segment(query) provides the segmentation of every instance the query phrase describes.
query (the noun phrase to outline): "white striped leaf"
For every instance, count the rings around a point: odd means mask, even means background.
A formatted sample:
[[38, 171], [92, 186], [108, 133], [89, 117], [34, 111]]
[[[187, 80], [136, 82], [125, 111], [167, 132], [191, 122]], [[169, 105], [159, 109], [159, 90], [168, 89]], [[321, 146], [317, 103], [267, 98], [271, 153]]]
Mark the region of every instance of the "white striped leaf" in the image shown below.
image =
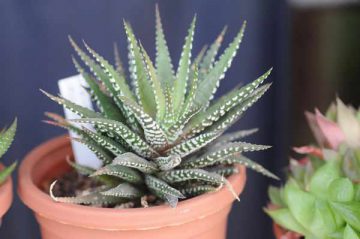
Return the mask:
[[118, 156], [113, 160], [112, 164], [115, 165], [119, 165], [131, 168], [134, 168], [144, 173], [154, 173], [158, 171], [157, 165], [153, 162], [147, 160], [133, 153], [128, 152]]

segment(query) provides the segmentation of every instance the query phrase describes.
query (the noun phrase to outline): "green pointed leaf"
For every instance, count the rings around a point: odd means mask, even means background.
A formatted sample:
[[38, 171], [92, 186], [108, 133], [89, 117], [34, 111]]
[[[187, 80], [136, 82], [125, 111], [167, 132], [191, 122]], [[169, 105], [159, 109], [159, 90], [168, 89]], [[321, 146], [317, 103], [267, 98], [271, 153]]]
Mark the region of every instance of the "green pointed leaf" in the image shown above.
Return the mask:
[[330, 183], [328, 190], [328, 194], [330, 199], [337, 202], [348, 202], [353, 200], [355, 195], [354, 187], [351, 181], [347, 178], [337, 178]]
[[282, 188], [278, 188], [273, 186], [270, 186], [268, 189], [268, 194], [270, 198], [271, 203], [280, 207], [286, 207], [286, 205], [283, 199], [283, 190]]
[[163, 30], [158, 7], [156, 7], [156, 63], [157, 75], [159, 79], [162, 84], [163, 88], [168, 87], [172, 87], [175, 78], [170, 56]]
[[217, 138], [214, 142], [214, 144], [219, 145], [235, 141], [251, 135], [257, 132], [259, 130], [256, 128], [252, 129], [246, 130], [241, 130], [225, 134]]
[[198, 84], [198, 69], [196, 64], [193, 75], [194, 73], [191, 83], [190, 81], [189, 91], [187, 95], [186, 96], [184, 105], [182, 111], [183, 112], [180, 116], [181, 118], [181, 115], [188, 114], [188, 113], [194, 105], [195, 95], [197, 90]]
[[138, 156], [135, 154], [129, 152], [118, 156], [113, 160], [112, 165], [119, 165], [131, 168], [134, 168], [144, 173], [154, 173], [158, 171], [156, 164], [143, 158]]
[[108, 151], [103, 148], [93, 140], [92, 140], [88, 138], [72, 138], [72, 139], [81, 143], [87, 146], [93, 153], [105, 164], [111, 163], [113, 159], [113, 157]]
[[198, 169], [174, 169], [176, 170], [167, 171], [158, 173], [159, 178], [171, 184], [181, 182], [192, 180], [197, 180], [219, 184], [219, 185], [224, 183], [224, 178], [217, 174], [205, 171], [206, 170]]
[[191, 154], [192, 153], [197, 151], [212, 142], [219, 134], [217, 133], [205, 133], [188, 140], [186, 140], [180, 144], [177, 145], [167, 151], [166, 153], [172, 155], [178, 155], [183, 158], [184, 157]]
[[239, 164], [251, 169], [266, 176], [274, 179], [279, 180], [279, 178], [275, 175], [269, 171], [259, 164], [240, 154], [236, 154], [225, 158], [226, 159], [220, 160], [220, 162], [218, 163], [224, 164], [222, 163], [229, 164]]
[[360, 231], [360, 202], [349, 202], [345, 203], [335, 202], [330, 202], [331, 205], [338, 214], [340, 214], [343, 219], [354, 228], [359, 231]]
[[99, 84], [87, 73], [84, 70], [77, 61], [73, 57], [73, 62], [77, 70], [83, 77], [89, 86], [91, 90], [91, 94], [94, 99], [96, 102], [99, 109], [104, 113], [107, 118], [120, 121], [123, 122], [125, 121], [124, 117], [121, 112], [113, 103], [112, 99], [103, 92], [100, 88]]
[[171, 207], [176, 207], [176, 206], [178, 202], [178, 198], [185, 198], [183, 194], [176, 189], [171, 187], [165, 182], [158, 178], [146, 174], [145, 177], [145, 182], [150, 191], [160, 198], [166, 201], [170, 204]]
[[201, 60], [200, 68], [199, 79], [203, 80], [205, 76], [213, 66], [213, 64], [222, 42], [227, 29], [226, 25], [222, 30], [221, 32], [216, 39], [212, 44], [206, 53], [202, 61]]
[[1, 171], [0, 172], [0, 185], [6, 181], [6, 180], [13, 171], [15, 170], [17, 164], [16, 162], [10, 165], [10, 166], [5, 168]]
[[3, 131], [0, 135], [0, 158], [6, 153], [12, 143], [14, 139], [17, 127], [17, 120], [15, 117], [15, 119], [9, 128]]
[[166, 104], [162, 86], [160, 81], [156, 73], [156, 69], [155, 69], [151, 60], [144, 48], [141, 46], [144, 59], [146, 66], [148, 77], [150, 81], [150, 84], [154, 93], [155, 100], [156, 106], [156, 118], [159, 122], [162, 121], [165, 115], [165, 109], [166, 111], [165, 104]]
[[180, 167], [189, 168], [199, 168], [211, 166], [217, 163], [222, 160], [228, 159], [229, 156], [232, 156], [238, 154], [242, 152], [250, 152], [255, 151], [264, 150], [269, 148], [269, 146], [259, 145], [241, 142], [235, 142], [233, 143], [229, 143], [214, 150], [215, 151], [210, 151], [201, 156], [196, 156], [185, 161], [184, 160]]
[[231, 92], [222, 97], [213, 104], [203, 113], [198, 115], [192, 119], [185, 133], [192, 135], [200, 132], [206, 128], [210, 126], [219, 120], [223, 116], [234, 108], [238, 106], [243, 104], [248, 98], [270, 74], [272, 69], [271, 69], [261, 76], [256, 80], [237, 90]]
[[231, 65], [232, 61], [235, 56], [241, 42], [246, 26], [246, 22], [244, 22], [238, 34], [233, 41], [224, 52], [214, 66], [205, 77], [205, 78], [201, 83], [200, 81], [199, 89], [201, 89], [197, 91], [195, 102], [201, 105], [207, 106], [209, 102], [213, 97], [219, 85], [221, 79], [223, 79], [227, 70]]
[[120, 98], [123, 102], [135, 116], [142, 127], [143, 128], [146, 140], [150, 143], [152, 147], [156, 149], [160, 149], [168, 145], [168, 140], [166, 135], [156, 121], [149, 115], [141, 109], [141, 107], [125, 98]]
[[111, 196], [104, 195], [100, 193], [101, 188], [96, 190], [93, 192], [83, 195], [76, 196], [62, 197], [58, 197], [53, 194], [53, 189], [57, 181], [55, 181], [51, 184], [50, 188], [49, 193], [52, 199], [57, 202], [66, 203], [76, 204], [93, 205], [99, 205], [103, 206], [114, 205], [125, 201], [122, 198]]
[[66, 99], [61, 97], [57, 97], [46, 92], [42, 90], [40, 91], [43, 93], [52, 100], [63, 106], [67, 109], [71, 111], [76, 114], [82, 118], [98, 118], [102, 116], [98, 113], [85, 107], [78, 105]]
[[139, 184], [143, 183], [143, 181], [141, 175], [137, 171], [125, 166], [117, 165], [114, 161], [113, 164], [110, 164], [103, 167], [97, 170], [89, 176], [93, 177], [97, 177], [103, 175], [107, 175], [114, 176], [123, 180], [127, 182], [135, 184]]
[[108, 196], [112, 196], [117, 197], [130, 199], [139, 198], [144, 195], [144, 193], [135, 187], [128, 183], [122, 183], [117, 186], [113, 188], [106, 191], [101, 192], [102, 195]]
[[130, 99], [133, 99], [133, 96], [131, 90], [130, 90], [125, 78], [117, 73], [117, 72], [111, 64], [101, 56], [97, 53], [84, 42], [84, 44], [89, 53], [91, 54], [100, 65], [109, 78], [110, 82], [113, 84], [113, 87], [117, 93], [117, 96], [124, 96]]
[[345, 228], [344, 233], [343, 239], [360, 239], [359, 233], [356, 232], [352, 227], [347, 224]]
[[180, 164], [181, 162], [181, 157], [178, 155], [170, 155], [168, 156], [163, 157], [159, 157], [155, 159], [154, 158], [154, 162], [158, 165], [159, 169], [165, 171], [170, 170], [174, 168]]
[[99, 145], [102, 147], [103, 147], [115, 155], [119, 155], [125, 153], [126, 151], [126, 150], [122, 145], [118, 143], [114, 140], [108, 137], [97, 133], [87, 129], [83, 127], [82, 130], [92, 139]]
[[193, 197], [204, 194], [210, 192], [216, 191], [217, 189], [217, 188], [210, 185], [191, 185], [189, 186], [181, 187], [180, 190], [181, 193], [187, 197]]
[[284, 198], [288, 207], [292, 214], [299, 223], [306, 228], [310, 228], [313, 221], [315, 210], [315, 198], [312, 194], [303, 191], [298, 187], [294, 181], [290, 180], [286, 185], [284, 189]]
[[131, 130], [125, 125], [120, 122], [112, 120], [97, 118], [87, 118], [83, 119], [80, 119], [72, 120], [73, 122], [82, 123], [90, 123], [102, 128], [102, 130], [106, 131], [110, 133], [115, 134], [122, 138], [134, 151], [141, 155], [146, 157], [150, 157], [155, 154], [156, 155], [157, 154], [139, 135], [135, 133]]
[[218, 121], [212, 124], [213, 125], [206, 130], [209, 131], [224, 131], [231, 127], [234, 123], [238, 121], [238, 119], [242, 116], [244, 112], [260, 99], [270, 87], [272, 85], [270, 84], [265, 84], [256, 90], [241, 104], [237, 106], [232, 109], [218, 120]]
[[180, 114], [182, 106], [183, 105], [187, 87], [189, 76], [191, 59], [191, 55], [192, 45], [195, 27], [196, 18], [195, 16], [190, 26], [187, 37], [185, 39], [185, 43], [183, 47], [176, 76], [176, 81], [174, 82], [173, 101], [174, 105], [174, 109], [177, 114]]
[[165, 87], [164, 91], [165, 101], [165, 113], [166, 111], [165, 117], [163, 123], [164, 127], [167, 128], [171, 126], [175, 123], [175, 115], [173, 106], [172, 95], [172, 89], [169, 87]]
[[308, 233], [306, 229], [296, 220], [292, 214], [289, 209], [283, 208], [284, 209], [270, 210], [265, 210], [266, 213], [278, 224], [284, 228], [298, 233], [303, 235], [307, 235]]
[[156, 106], [154, 92], [148, 89], [151, 89], [151, 85], [147, 75], [147, 71], [141, 51], [137, 41], [133, 32], [129, 24], [124, 21], [124, 25], [127, 37], [128, 42], [129, 60], [129, 65], [130, 75], [133, 83], [136, 96], [138, 103], [143, 107], [144, 111], [154, 117], [156, 113]]
[[235, 166], [225, 166], [219, 165], [221, 166], [216, 166], [208, 168], [206, 168], [206, 171], [210, 172], [215, 173], [224, 177], [227, 177], [233, 174], [235, 174], [239, 172], [238, 168]]
[[115, 64], [115, 68], [117, 72], [120, 76], [125, 78], [125, 72], [122, 61], [121, 60], [120, 54], [118, 48], [118, 46], [115, 42], [114, 44], [114, 56]]
[[333, 181], [341, 176], [340, 163], [338, 160], [334, 159], [332, 160], [327, 161], [327, 163], [315, 171], [315, 172], [311, 179], [310, 184], [310, 192], [313, 192], [312, 193], [320, 198], [326, 199], [328, 195], [328, 190], [330, 185]]

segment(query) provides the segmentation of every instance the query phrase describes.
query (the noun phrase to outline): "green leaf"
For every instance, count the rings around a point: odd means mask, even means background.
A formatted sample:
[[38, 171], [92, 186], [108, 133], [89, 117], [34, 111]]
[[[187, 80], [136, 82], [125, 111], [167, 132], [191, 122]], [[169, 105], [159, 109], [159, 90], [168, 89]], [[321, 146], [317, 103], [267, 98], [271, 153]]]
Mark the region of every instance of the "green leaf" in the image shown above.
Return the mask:
[[158, 158], [154, 159], [154, 162], [158, 165], [159, 169], [165, 171], [170, 170], [174, 168], [180, 164], [181, 162], [181, 157], [178, 155], [168, 155], [170, 156], [160, 157], [156, 157]]
[[122, 138], [132, 149], [140, 155], [147, 157], [150, 157], [157, 154], [139, 135], [135, 133], [125, 125], [120, 122], [112, 120], [97, 118], [86, 118], [82, 119], [71, 120], [74, 122], [81, 123], [88, 123], [93, 124], [99, 127], [103, 130], [113, 134], [115, 134]]
[[131, 168], [119, 165], [114, 162], [112, 163], [114, 164], [110, 164], [103, 167], [97, 170], [90, 175], [92, 177], [96, 177], [104, 175], [107, 175], [114, 176], [130, 183], [136, 184], [140, 184], [144, 182], [143, 181], [141, 175], [135, 170], [131, 169]]
[[268, 194], [270, 198], [272, 204], [282, 207], [286, 207], [286, 205], [283, 199], [283, 192], [282, 188], [278, 188], [273, 186], [270, 186], [268, 189]]
[[61, 97], [57, 97], [46, 92], [42, 90], [39, 90], [52, 100], [63, 106], [67, 109], [71, 111], [76, 114], [82, 118], [101, 118], [102, 116], [98, 113], [90, 109], [76, 104], [66, 99]]
[[181, 192], [174, 188], [170, 186], [165, 182], [160, 179], [147, 174], [145, 176], [145, 182], [150, 191], [160, 198], [166, 201], [170, 204], [171, 207], [176, 207], [179, 198], [185, 198], [185, 197]]
[[181, 182], [192, 180], [197, 180], [214, 183], [219, 185], [224, 183], [224, 178], [217, 174], [205, 171], [206, 170], [198, 169], [174, 169], [176, 170], [167, 171], [158, 173], [158, 177], [167, 182], [171, 184]]
[[195, 94], [197, 90], [198, 84], [198, 69], [196, 64], [194, 68], [194, 71], [192, 81], [190, 82], [189, 91], [187, 95], [186, 96], [182, 111], [182, 113], [180, 116], [180, 117], [185, 114], [186, 115], [193, 107], [194, 106]]
[[205, 129], [205, 128], [210, 126], [219, 120], [223, 116], [234, 108], [238, 106], [243, 104], [248, 98], [270, 74], [272, 69], [271, 69], [261, 76], [256, 80], [237, 90], [231, 92], [222, 97], [209, 107], [205, 112], [194, 117], [191, 121], [189, 125], [186, 130], [186, 134], [190, 134], [190, 135], [198, 133]]
[[224, 159], [220, 159], [219, 163], [224, 164], [239, 164], [251, 169], [266, 176], [274, 179], [279, 180], [279, 178], [275, 175], [269, 171], [259, 164], [240, 154], [234, 154], [236, 155], [231, 155], [227, 157]]
[[315, 198], [312, 194], [303, 191], [297, 186], [295, 181], [289, 180], [285, 186], [284, 191], [284, 198], [287, 205], [292, 214], [295, 218], [302, 226], [306, 228], [310, 228], [311, 226], [315, 211]]
[[227, 70], [231, 65], [232, 61], [235, 56], [241, 42], [244, 32], [246, 26], [246, 22], [244, 22], [238, 34], [233, 41], [224, 52], [214, 66], [205, 77], [205, 78], [201, 83], [200, 81], [199, 89], [197, 92], [195, 100], [198, 104], [206, 106], [210, 103], [209, 102], [213, 97], [219, 85], [221, 79], [223, 79]]
[[121, 60], [120, 54], [118, 48], [118, 46], [115, 42], [114, 44], [114, 56], [115, 64], [115, 68], [117, 72], [120, 76], [125, 78], [125, 72], [122, 61]]
[[205, 133], [188, 140], [186, 140], [183, 142], [166, 151], [167, 154], [174, 155], [174, 154], [178, 155], [183, 158], [192, 153], [197, 151], [212, 142], [219, 134], [217, 133]]
[[210, 192], [216, 191], [217, 189], [217, 188], [210, 185], [191, 185], [189, 186], [181, 187], [180, 190], [181, 193], [187, 197], [193, 197], [204, 194]]
[[331, 202], [330, 204], [338, 214], [340, 214], [344, 220], [354, 228], [359, 231], [360, 231], [360, 202], [349, 202], [345, 203], [335, 202]]
[[161, 83], [156, 73], [156, 69], [155, 69], [151, 60], [144, 48], [141, 46], [142, 51], [147, 71], [148, 77], [150, 81], [150, 84], [154, 93], [154, 95], [156, 106], [156, 117], [157, 121], [161, 122], [162, 121], [164, 117], [166, 112], [164, 111], [166, 110], [165, 106], [166, 102]]
[[227, 177], [233, 174], [235, 174], [239, 172], [238, 168], [235, 166], [226, 166], [218, 165], [220, 166], [209, 167], [211, 168], [206, 168], [206, 171], [210, 172], [215, 173], [224, 177]]
[[99, 134], [83, 127], [82, 129], [87, 136], [93, 140], [99, 145], [102, 147], [103, 147], [115, 155], [119, 155], [124, 153], [127, 151], [126, 150], [122, 145], [118, 143], [114, 140], [108, 137], [101, 134]]
[[284, 209], [270, 210], [265, 210], [266, 213], [278, 224], [284, 228], [288, 229], [288, 230], [296, 232], [303, 235], [308, 235], [308, 233], [306, 229], [295, 219], [293, 215], [290, 211], [289, 209], [283, 208]]
[[258, 128], [254, 128], [254, 129], [245, 130], [241, 130], [225, 134], [224, 134], [215, 140], [214, 143], [215, 145], [219, 145], [231, 142], [244, 138], [253, 134], [257, 132], [258, 130]]
[[117, 93], [117, 96], [124, 96], [130, 99], [133, 99], [133, 95], [127, 83], [125, 78], [117, 73], [117, 72], [111, 64], [101, 56], [97, 53], [84, 42], [85, 47], [88, 51], [95, 59], [100, 65], [109, 78], [110, 81], [113, 85], [113, 87]]
[[17, 164], [15, 161], [14, 163], [10, 165], [11, 166], [5, 168], [1, 171], [0, 172], [0, 185], [6, 181], [6, 180], [9, 176], [15, 169]]
[[347, 224], [344, 231], [343, 239], [360, 239], [359, 233], [356, 232], [352, 227]]
[[14, 139], [17, 127], [17, 120], [15, 117], [15, 119], [9, 128], [3, 131], [0, 135], [0, 158], [6, 153], [12, 143]]
[[75, 66], [77, 70], [83, 77], [89, 86], [93, 97], [97, 103], [97, 105], [101, 111], [102, 112], [104, 113], [107, 118], [120, 121], [124, 123], [125, 119], [121, 112], [113, 103], [113, 100], [103, 92], [100, 88], [99, 84], [87, 73], [84, 70], [80, 65], [75, 59], [76, 58], [72, 58]]
[[230, 156], [243, 152], [247, 152], [263, 150], [264, 150], [270, 147], [268, 146], [252, 144], [241, 142], [235, 142], [233, 143], [229, 143], [218, 148], [213, 151], [210, 151], [201, 156], [197, 156], [189, 159], [185, 161], [184, 160], [180, 167], [189, 168], [200, 168], [210, 166], [215, 164], [222, 160], [229, 159], [226, 157]]
[[114, 205], [119, 203], [124, 202], [124, 199], [119, 197], [103, 195], [100, 192], [102, 188], [97, 189], [93, 192], [83, 195], [76, 196], [62, 197], [58, 197], [53, 194], [53, 189], [57, 181], [55, 181], [51, 184], [49, 192], [50, 196], [54, 201], [64, 203], [80, 204], [89, 205], [100, 205], [105, 206]]
[[178, 115], [182, 112], [181, 111], [182, 107], [186, 93], [187, 86], [189, 77], [191, 58], [191, 53], [194, 33], [196, 18], [197, 17], [194, 17], [189, 29], [187, 37], [186, 36], [185, 41], [179, 62], [179, 66], [178, 67], [176, 77], [176, 81], [174, 82], [173, 101], [175, 113], [176, 111]]
[[227, 29], [227, 26], [225, 26], [222, 30], [221, 32], [213, 43], [207, 51], [202, 61], [201, 60], [199, 77], [202, 81], [203, 80], [205, 76], [213, 66], [213, 64], [222, 42]]
[[351, 181], [347, 178], [338, 178], [334, 180], [333, 180], [329, 186], [328, 193], [331, 200], [338, 202], [348, 202], [353, 200], [355, 195], [354, 187]]
[[230, 110], [230, 111], [220, 118], [219, 120], [212, 124], [213, 125], [206, 130], [209, 131], [224, 131], [231, 127], [234, 123], [238, 121], [238, 119], [242, 116], [244, 112], [260, 99], [270, 87], [272, 85], [270, 84], [265, 84], [253, 92], [244, 102]]
[[72, 139], [81, 143], [85, 145], [93, 152], [94, 152], [97, 157], [105, 164], [111, 163], [113, 159], [112, 155], [107, 150], [102, 147], [95, 141], [88, 138], [72, 138]]
[[143, 158], [138, 156], [135, 154], [129, 152], [118, 156], [113, 160], [112, 165], [119, 165], [131, 168], [134, 168], [144, 173], [154, 173], [158, 171], [156, 164]]
[[165, 38], [163, 30], [159, 11], [158, 6], [156, 6], [156, 63], [157, 75], [161, 83], [162, 83], [163, 89], [166, 87], [172, 87], [175, 79], [174, 74], [173, 68], [167, 44]]
[[334, 159], [335, 160], [330, 160], [324, 165], [315, 171], [315, 172], [311, 179], [310, 184], [310, 192], [313, 192], [312, 193], [320, 198], [326, 199], [329, 187], [333, 180], [337, 179], [341, 176], [340, 163], [338, 160]]
[[117, 197], [130, 199], [139, 198], [144, 195], [144, 193], [135, 187], [128, 183], [122, 183], [117, 186], [113, 188], [106, 191], [101, 192], [102, 195], [108, 196], [112, 196]]
[[135, 116], [142, 127], [144, 131], [145, 137], [152, 147], [156, 149], [160, 149], [168, 145], [168, 140], [166, 135], [158, 124], [152, 117], [142, 110], [140, 106], [139, 106], [135, 103], [125, 98], [120, 98], [123, 102]]
[[124, 21], [124, 25], [127, 37], [128, 42], [129, 60], [129, 64], [130, 76], [132, 80], [134, 87], [135, 93], [138, 103], [142, 106], [144, 111], [150, 115], [155, 117], [156, 111], [156, 106], [154, 92], [150, 90], [151, 86], [150, 82], [148, 79], [147, 71], [141, 51], [137, 41], [133, 32], [129, 24]]

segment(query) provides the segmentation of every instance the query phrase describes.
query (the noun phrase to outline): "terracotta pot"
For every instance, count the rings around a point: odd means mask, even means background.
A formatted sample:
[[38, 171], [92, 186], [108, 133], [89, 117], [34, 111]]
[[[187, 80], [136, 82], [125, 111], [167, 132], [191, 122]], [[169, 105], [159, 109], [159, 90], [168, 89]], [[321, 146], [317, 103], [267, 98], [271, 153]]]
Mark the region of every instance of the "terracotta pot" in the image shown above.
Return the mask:
[[[70, 169], [65, 161], [65, 157], [72, 154], [69, 140], [63, 136], [49, 141], [41, 145], [28, 154], [22, 162], [19, 171], [19, 194], [24, 203], [33, 210], [40, 225], [43, 239], [66, 239], [70, 238], [83, 239], [188, 239], [225, 239], [226, 233], [227, 219], [234, 198], [228, 190], [224, 188], [215, 193], [211, 193], [181, 202], [174, 209], [166, 205], [147, 208], [123, 209], [116, 209], [98, 208], [54, 202], [47, 194], [40, 190], [41, 185], [52, 180]], [[246, 179], [245, 167], [241, 167], [239, 173], [230, 177], [230, 181], [237, 193], [242, 192]]]
[[[13, 196], [12, 185], [12, 181], [11, 177], [8, 177], [8, 178], [4, 183], [0, 185], [0, 222], [1, 220], [1, 219], [8, 210], [9, 209], [12, 202]], [[0, 172], [4, 167], [1, 163], [0, 166]]]
[[273, 223], [273, 229], [276, 239], [299, 239], [303, 237], [297, 233], [289, 231], [283, 228], [277, 224], [275, 223]]

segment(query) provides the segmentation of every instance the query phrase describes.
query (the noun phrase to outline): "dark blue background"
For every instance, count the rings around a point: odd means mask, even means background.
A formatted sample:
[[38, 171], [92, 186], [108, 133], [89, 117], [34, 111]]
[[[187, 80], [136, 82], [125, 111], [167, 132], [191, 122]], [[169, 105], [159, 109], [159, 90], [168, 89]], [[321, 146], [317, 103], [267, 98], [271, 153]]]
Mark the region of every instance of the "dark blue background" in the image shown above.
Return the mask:
[[[75, 74], [70, 57], [73, 53], [67, 41], [67, 35], [72, 35], [76, 40], [84, 39], [94, 48], [108, 59], [112, 59], [112, 45], [114, 41], [118, 42], [124, 62], [126, 59], [126, 48], [121, 19], [128, 19], [150, 55], [154, 58], [154, 17], [155, 1], [143, 0], [109, 0], [105, 1], [85, 0], [60, 1], [56, 0], [39, 1], [29, 0], [0, 0], [0, 7], [0, 121], [1, 125], [9, 124], [16, 115], [20, 121], [17, 136], [12, 148], [5, 158], [6, 165], [15, 160], [20, 161], [29, 150], [41, 142], [65, 132], [41, 123], [44, 111], [62, 112], [62, 109], [41, 94], [39, 87], [53, 93], [58, 92], [56, 80]], [[254, 0], [160, 0], [159, 3], [165, 31], [174, 63], [177, 63], [188, 26], [194, 14], [197, 13], [198, 18], [193, 55], [199, 51], [202, 45], [212, 42], [224, 25], [228, 25], [229, 29], [225, 41], [225, 45], [234, 37], [244, 20], [248, 20], [248, 28], [237, 58], [223, 81], [219, 93], [223, 93], [239, 83], [253, 80], [273, 65], [274, 69], [271, 79], [274, 83], [270, 92], [237, 124], [235, 128], [260, 127], [261, 131], [257, 136], [251, 138], [252, 142], [274, 145], [272, 150], [256, 155], [258, 160], [279, 175], [279, 170], [285, 163], [285, 154], [287, 147], [286, 129], [289, 86], [286, 79], [287, 45], [286, 37], [288, 16], [284, 1]], [[241, 202], [235, 204], [229, 220], [229, 238], [272, 238], [271, 222], [261, 209], [267, 202], [266, 189], [271, 180], [250, 172], [245, 192], [241, 196]], [[5, 218], [0, 231], [0, 239], [39, 239], [38, 227], [30, 211], [16, 197], [13, 206]]]

